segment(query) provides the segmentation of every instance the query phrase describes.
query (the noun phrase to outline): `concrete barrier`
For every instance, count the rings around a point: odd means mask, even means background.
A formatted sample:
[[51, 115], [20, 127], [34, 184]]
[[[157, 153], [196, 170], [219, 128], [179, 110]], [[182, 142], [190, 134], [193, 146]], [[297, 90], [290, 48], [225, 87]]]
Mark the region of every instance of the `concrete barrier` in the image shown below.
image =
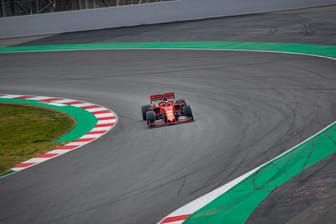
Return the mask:
[[336, 4], [336, 0], [239, 0], [177, 0], [174, 1], [116, 7], [52, 13], [0, 18], [0, 38], [18, 37], [69, 32], [131, 26], [147, 24], [153, 24], [200, 19], [248, 14], [309, 7]]

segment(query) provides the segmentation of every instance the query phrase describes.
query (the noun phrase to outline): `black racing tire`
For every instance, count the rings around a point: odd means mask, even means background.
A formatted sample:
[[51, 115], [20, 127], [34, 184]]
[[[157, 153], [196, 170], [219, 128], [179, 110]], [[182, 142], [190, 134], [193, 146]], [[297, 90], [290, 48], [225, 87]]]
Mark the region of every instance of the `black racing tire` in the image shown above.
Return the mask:
[[142, 113], [142, 117], [145, 122], [146, 119], [146, 113], [148, 110], [150, 106], [151, 108], [151, 105], [143, 105], [141, 108]]
[[187, 105], [183, 107], [183, 115], [190, 118], [194, 118], [193, 117], [192, 111], [190, 105]]
[[176, 99], [176, 104], [182, 104], [187, 105], [186, 102], [186, 100], [184, 99], [178, 99], [177, 101]]
[[146, 113], [146, 117], [147, 125], [150, 127], [152, 123], [154, 123], [156, 119], [155, 114], [153, 111], [147, 111]]

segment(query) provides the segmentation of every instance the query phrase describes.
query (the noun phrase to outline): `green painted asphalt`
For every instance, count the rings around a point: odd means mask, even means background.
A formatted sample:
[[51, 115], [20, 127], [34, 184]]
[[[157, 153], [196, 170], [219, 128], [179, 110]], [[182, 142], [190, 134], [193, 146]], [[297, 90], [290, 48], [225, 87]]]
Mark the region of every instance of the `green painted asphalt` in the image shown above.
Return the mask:
[[97, 121], [96, 117], [92, 114], [87, 111], [77, 107], [71, 106], [58, 106], [47, 104], [41, 102], [36, 100], [16, 99], [0, 98], [0, 103], [2, 102], [6, 103], [23, 104], [33, 106], [50, 109], [60, 111], [68, 115], [74, 119], [76, 123], [74, 127], [70, 131], [54, 141], [59, 142], [70, 142], [79, 138], [84, 135], [88, 132], [93, 128], [94, 128]]
[[8, 176], [9, 176], [15, 173], [15, 171], [11, 171], [13, 170], [6, 172], [2, 174], [0, 174], [0, 179], [5, 177]]
[[335, 57], [336, 53], [336, 46], [335, 46], [304, 44], [288, 43], [273, 43], [251, 42], [135, 42], [131, 43], [99, 43], [77, 44], [51, 45], [37, 46], [26, 46], [4, 47], [0, 47], [0, 53], [34, 52], [66, 51], [83, 50], [105, 50], [128, 49], [188, 49], [211, 50], [234, 50], [257, 51], [261, 51], [284, 52], [302, 54], [307, 54], [325, 57]]
[[[183, 224], [201, 224], [208, 223], [217, 224], [224, 223], [229, 224], [244, 223], [251, 214], [259, 205], [272, 191], [309, 167], [328, 157], [330, 155], [336, 152], [336, 123], [332, 123], [327, 129], [305, 142], [297, 146], [285, 154], [268, 163], [224, 194], [220, 196], [213, 201], [190, 216]], [[158, 49], [203, 50], [229, 50], [246, 51], [267, 52], [299, 54], [322, 57], [332, 59], [336, 59], [336, 46], [289, 43], [271, 43], [249, 42], [146, 42], [142, 43], [137, 42], [133, 43], [98, 43], [59, 45], [41, 46], [30, 46], [4, 47], [0, 48], [0, 53], [35, 52], [65, 51], [86, 50], [115, 50], [138, 49]]]

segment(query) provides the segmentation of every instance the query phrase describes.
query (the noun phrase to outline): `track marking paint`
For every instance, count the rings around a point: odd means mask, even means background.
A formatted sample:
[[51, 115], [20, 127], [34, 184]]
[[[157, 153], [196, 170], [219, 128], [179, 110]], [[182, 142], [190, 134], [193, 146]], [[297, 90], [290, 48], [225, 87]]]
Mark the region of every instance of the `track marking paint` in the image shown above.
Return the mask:
[[244, 51], [261, 52], [274, 53], [293, 54], [304, 55], [334, 59], [336, 50], [336, 46], [330, 45], [301, 44], [295, 43], [274, 43], [252, 42], [244, 42], [214, 41], [208, 42], [143, 42], [121, 43], [97, 43], [75, 44], [44, 45], [38, 46], [27, 46], [5, 47], [0, 47], [0, 53], [16, 53], [39, 52], [75, 51], [107, 50], [203, 50], [210, 51], [208, 50]]

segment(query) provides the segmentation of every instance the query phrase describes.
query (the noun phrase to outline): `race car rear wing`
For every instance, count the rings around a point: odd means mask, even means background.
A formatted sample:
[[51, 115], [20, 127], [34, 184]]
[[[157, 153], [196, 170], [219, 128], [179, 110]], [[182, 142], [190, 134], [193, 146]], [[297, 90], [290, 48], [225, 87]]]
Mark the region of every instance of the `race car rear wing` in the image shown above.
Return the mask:
[[168, 99], [175, 99], [175, 95], [174, 92], [167, 92], [169, 93], [159, 94], [155, 94], [150, 96], [150, 100], [152, 104], [153, 101], [159, 101], [164, 99], [165, 97], [168, 101]]

